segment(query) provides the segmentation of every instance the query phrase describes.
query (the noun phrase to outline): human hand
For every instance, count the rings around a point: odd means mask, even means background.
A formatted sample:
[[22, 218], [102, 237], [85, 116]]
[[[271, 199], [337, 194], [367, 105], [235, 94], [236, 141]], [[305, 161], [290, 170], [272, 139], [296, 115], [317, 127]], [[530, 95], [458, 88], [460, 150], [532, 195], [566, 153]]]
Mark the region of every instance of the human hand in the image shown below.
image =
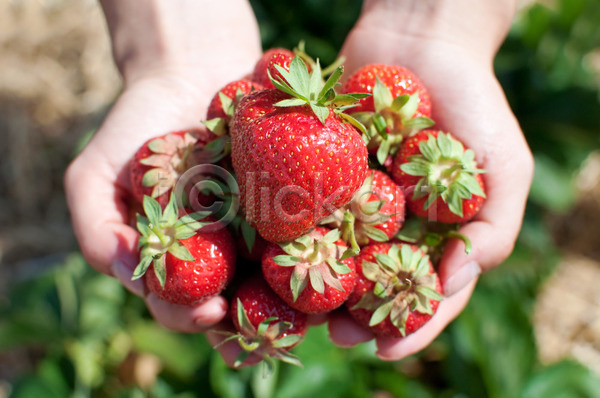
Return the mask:
[[[111, 32], [115, 58], [125, 80], [124, 91], [92, 140], [70, 166], [65, 177], [65, 189], [74, 229], [84, 257], [96, 270], [117, 278], [132, 292], [145, 298], [148, 308], [158, 322], [169, 329], [186, 332], [200, 332], [220, 321], [226, 315], [227, 303], [223, 297], [215, 297], [196, 306], [179, 306], [162, 301], [145, 290], [142, 280], [131, 281], [132, 273], [139, 260], [136, 247], [139, 234], [130, 225], [132, 213], [128, 162], [138, 148], [148, 139], [168, 132], [202, 127], [200, 121], [204, 119], [209, 101], [222, 86], [252, 70], [253, 63], [260, 55], [260, 44], [255, 21], [249, 6], [245, 1], [216, 4], [210, 1], [180, 0], [164, 9], [165, 3], [148, 0], [145, 8], [136, 0], [104, 0], [103, 4]], [[225, 31], [222, 26], [236, 26]]]
[[[471, 240], [473, 249], [469, 255], [465, 254], [463, 244], [457, 240], [449, 241], [438, 270], [446, 298], [441, 302], [434, 317], [418, 331], [403, 339], [377, 338], [378, 356], [386, 360], [397, 360], [423, 349], [464, 309], [470, 297], [479, 274], [500, 264], [512, 251], [521, 224], [526, 199], [533, 173], [533, 160], [518, 124], [494, 75], [492, 65], [493, 58], [509, 27], [515, 2], [484, 2], [456, 1], [449, 5], [445, 2], [433, 1], [411, 1], [395, 2], [373, 0], [366, 2], [360, 19], [349, 35], [342, 50], [347, 60], [345, 65], [348, 76], [359, 67], [371, 63], [393, 64], [408, 67], [420, 78], [429, 91], [436, 128], [450, 132], [475, 151], [480, 167], [488, 171], [483, 175], [486, 186], [487, 200], [479, 214], [459, 231]], [[342, 346], [350, 346], [373, 338], [371, 332], [360, 327], [343, 311], [330, 316], [329, 326], [331, 341]]]

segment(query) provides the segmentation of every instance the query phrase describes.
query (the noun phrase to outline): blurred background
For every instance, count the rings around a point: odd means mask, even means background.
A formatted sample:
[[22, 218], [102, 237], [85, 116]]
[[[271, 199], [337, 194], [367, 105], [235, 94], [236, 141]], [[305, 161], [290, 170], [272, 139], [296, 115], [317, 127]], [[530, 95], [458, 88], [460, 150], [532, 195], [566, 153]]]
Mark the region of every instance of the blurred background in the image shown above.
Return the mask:
[[[496, 71], [535, 155], [536, 171], [523, 228], [514, 253], [504, 265], [482, 277], [467, 309], [431, 346], [419, 354], [392, 364], [375, 359], [371, 343], [345, 351], [330, 344], [324, 327], [313, 328], [295, 352], [303, 359], [305, 370], [282, 366], [266, 380], [255, 369], [229, 370], [200, 335], [184, 335], [166, 331], [152, 321], [142, 301], [126, 292], [118, 282], [93, 271], [80, 256], [71, 230], [62, 187], [62, 176], [67, 165], [97, 128], [120, 89], [120, 79], [111, 59], [106, 27], [97, 0], [0, 0], [0, 335], [0, 398], [9, 397], [334, 397], [600, 397], [600, 77], [600, 3], [596, 0], [519, 1], [519, 13], [496, 61]], [[305, 0], [285, 3], [279, 0], [251, 0], [259, 19], [264, 48], [275, 46], [292, 47], [305, 38], [308, 51], [326, 64], [332, 61], [359, 12], [360, 0]]]

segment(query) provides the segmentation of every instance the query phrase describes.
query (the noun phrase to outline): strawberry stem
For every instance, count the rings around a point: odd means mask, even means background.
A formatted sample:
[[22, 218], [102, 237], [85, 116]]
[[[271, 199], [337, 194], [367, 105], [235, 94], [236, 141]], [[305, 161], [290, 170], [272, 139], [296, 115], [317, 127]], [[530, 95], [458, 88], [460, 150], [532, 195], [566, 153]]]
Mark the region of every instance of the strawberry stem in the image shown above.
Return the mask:
[[171, 238], [162, 232], [161, 228], [160, 228], [152, 224], [149, 225], [149, 226], [151, 230], [159, 239], [161, 243], [164, 247], [168, 247], [171, 243]]

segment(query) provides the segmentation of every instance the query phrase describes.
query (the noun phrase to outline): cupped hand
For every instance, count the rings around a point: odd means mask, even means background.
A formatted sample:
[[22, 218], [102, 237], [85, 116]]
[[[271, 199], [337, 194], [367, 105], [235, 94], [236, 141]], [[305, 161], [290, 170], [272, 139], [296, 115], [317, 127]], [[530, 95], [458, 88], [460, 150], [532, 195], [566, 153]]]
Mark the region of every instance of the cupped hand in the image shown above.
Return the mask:
[[[500, 39], [483, 38], [479, 42], [472, 38], [476, 45], [462, 45], [460, 36], [427, 34], [401, 34], [389, 30], [385, 23], [377, 25], [365, 18], [351, 32], [342, 50], [347, 59], [346, 70], [348, 75], [361, 66], [372, 63], [394, 64], [407, 67], [417, 75], [428, 89], [432, 103], [432, 117], [436, 123], [435, 128], [450, 132], [475, 151], [478, 164], [488, 172], [483, 175], [488, 198], [478, 215], [459, 230], [472, 241], [472, 252], [467, 256], [462, 242], [453, 240], [447, 246], [438, 268], [445, 296], [433, 318], [418, 331], [403, 339], [377, 338], [378, 356], [386, 360], [397, 360], [423, 349], [462, 311], [468, 302], [479, 274], [498, 265], [511, 253], [521, 225], [526, 199], [533, 173], [532, 157], [516, 119], [493, 72], [492, 58], [506, 32], [499, 32]], [[372, 334], [359, 326], [345, 313], [336, 313], [329, 321], [330, 335], [333, 342], [342, 346], [350, 346], [373, 338]]]

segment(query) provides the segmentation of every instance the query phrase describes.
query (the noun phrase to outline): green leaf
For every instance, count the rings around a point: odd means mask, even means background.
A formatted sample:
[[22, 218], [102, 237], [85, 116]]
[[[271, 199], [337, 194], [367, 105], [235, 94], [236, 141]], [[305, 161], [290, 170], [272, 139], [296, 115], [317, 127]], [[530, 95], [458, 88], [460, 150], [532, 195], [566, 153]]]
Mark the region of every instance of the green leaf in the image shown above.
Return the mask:
[[166, 256], [162, 255], [159, 257], [154, 259], [153, 262], [153, 266], [154, 272], [156, 276], [160, 283], [162, 289], [163, 287], [163, 290], [165, 285], [166, 279], [166, 274], [165, 257]]
[[439, 301], [443, 300], [443, 296], [433, 289], [430, 288], [426, 286], [421, 285], [416, 287], [416, 291], [421, 294], [429, 298], [434, 300]]
[[179, 242], [177, 241], [176, 241], [171, 244], [167, 250], [171, 254], [177, 258], [184, 261], [194, 261], [195, 259], [191, 254], [188, 249]]
[[377, 159], [379, 163], [379, 164], [383, 165], [387, 159], [388, 156], [390, 151], [391, 145], [391, 144], [390, 140], [386, 140], [386, 139], [381, 142], [379, 147], [377, 151]]
[[242, 234], [244, 240], [249, 253], [252, 253], [256, 237], [256, 230], [250, 226], [250, 224], [244, 219], [242, 219], [240, 227]]
[[373, 98], [375, 110], [376, 112], [380, 112], [385, 109], [390, 107], [393, 102], [393, 98], [389, 88], [384, 84], [381, 81], [377, 75], [376, 78], [376, 82], [373, 88]]
[[[343, 74], [344, 69], [343, 66], [340, 66], [331, 74], [323, 86], [318, 96], [318, 98], [320, 98], [324, 97], [327, 92], [335, 87], [340, 78]], [[356, 102], [356, 100], [355, 99], [352, 103]]]
[[165, 173], [163, 172], [165, 171], [159, 168], [152, 168], [147, 171], [142, 178], [142, 185], [145, 187], [153, 187], [158, 184], [161, 178], [161, 173]]
[[146, 272], [152, 262], [153, 258], [153, 257], [149, 256], [145, 256], [141, 258], [140, 262], [136, 267], [134, 271], [131, 279], [136, 280], [142, 277]]
[[286, 267], [293, 266], [297, 265], [301, 258], [297, 257], [288, 255], [278, 255], [274, 257], [273, 256], [273, 261], [278, 265]]
[[371, 215], [378, 213], [385, 203], [385, 201], [381, 200], [376, 200], [365, 203], [361, 207], [360, 205], [360, 209], [364, 214]]
[[171, 194], [168, 202], [163, 213], [162, 220], [168, 225], [174, 225], [177, 221], [179, 208], [178, 208], [176, 199], [174, 194]]
[[310, 105], [311, 109], [317, 117], [322, 124], [325, 124], [326, 120], [329, 115], [329, 113], [330, 109], [327, 107], [318, 105], [311, 103]]
[[435, 123], [431, 118], [425, 117], [421, 116], [421, 117], [412, 118], [408, 120], [403, 123], [404, 127], [406, 127], [410, 128], [414, 131], [417, 131], [425, 129], [430, 127], [434, 125]]
[[287, 107], [302, 106], [308, 104], [305, 100], [297, 98], [292, 98], [294, 99], [288, 99], [282, 100], [276, 103], [275, 106], [283, 107]]
[[351, 269], [345, 264], [332, 258], [327, 258], [327, 262], [333, 271], [338, 274], [343, 275], [351, 272]]
[[290, 286], [293, 296], [293, 301], [295, 302], [306, 286], [308, 282], [308, 276], [306, 270], [303, 273], [296, 267], [290, 279]]
[[400, 166], [401, 170], [407, 174], [414, 176], [427, 176], [429, 173], [429, 166], [424, 162], [423, 162], [416, 159], [408, 163], [405, 163]]
[[342, 117], [342, 119], [349, 123], [356, 128], [363, 134], [367, 134], [367, 131], [364, 125], [359, 121], [352, 116], [348, 114], [344, 113], [340, 113], [342, 114], [338, 114]]
[[408, 99], [404, 105], [397, 111], [402, 117], [403, 120], [407, 120], [413, 117], [416, 112], [418, 108], [419, 100], [419, 96], [418, 92], [410, 95]]
[[151, 224], [159, 228], [162, 217], [162, 210], [160, 204], [154, 199], [149, 196], [145, 195], [143, 199], [143, 207], [144, 211]]
[[389, 238], [386, 234], [386, 233], [379, 229], [371, 226], [364, 226], [364, 231], [367, 236], [368, 237], [373, 240], [377, 242], [385, 242], [389, 240]]
[[450, 193], [448, 196], [447, 201], [448, 207], [452, 213], [453, 213], [461, 217], [463, 216], [463, 202], [461, 198], [455, 193]]
[[362, 272], [365, 277], [369, 280], [376, 282], [377, 281], [377, 277], [380, 275], [381, 271], [380, 267], [378, 264], [368, 261], [363, 261], [362, 264]]
[[438, 135], [437, 140], [437, 144], [440, 149], [442, 157], [448, 158], [452, 157], [453, 153], [452, 152], [452, 141], [449, 136], [441, 132]]
[[380, 264], [395, 274], [399, 272], [400, 270], [399, 264], [391, 257], [389, 255], [381, 253], [376, 253], [375, 256], [379, 264]]
[[341, 232], [340, 230], [336, 228], [328, 232], [322, 239], [323, 242], [327, 244], [332, 244], [338, 241], [341, 237]]
[[391, 106], [392, 111], [397, 112], [407, 103], [409, 99], [409, 95], [403, 94], [404, 95], [400, 95], [393, 99]]
[[302, 340], [302, 336], [301, 336], [297, 334], [290, 334], [274, 341], [273, 346], [277, 348], [284, 348], [289, 347], [297, 343]]
[[324, 292], [324, 283], [322, 274], [314, 267], [310, 267], [308, 271], [309, 276], [311, 285], [314, 290], [319, 293], [323, 294]]
[[374, 326], [380, 323], [388, 317], [394, 304], [393, 300], [390, 301], [378, 307], [374, 312], [371, 317], [369, 322], [369, 326]]
[[226, 134], [227, 130], [227, 120], [223, 118], [213, 118], [213, 119], [202, 121], [202, 124], [206, 126], [207, 127], [209, 131], [213, 132], [214, 134], [218, 136], [222, 136]]
[[224, 112], [227, 116], [233, 116], [233, 110], [234, 106], [233, 99], [227, 96], [220, 91], [219, 90], [218, 95], [218, 96], [220, 100], [222, 108]]

